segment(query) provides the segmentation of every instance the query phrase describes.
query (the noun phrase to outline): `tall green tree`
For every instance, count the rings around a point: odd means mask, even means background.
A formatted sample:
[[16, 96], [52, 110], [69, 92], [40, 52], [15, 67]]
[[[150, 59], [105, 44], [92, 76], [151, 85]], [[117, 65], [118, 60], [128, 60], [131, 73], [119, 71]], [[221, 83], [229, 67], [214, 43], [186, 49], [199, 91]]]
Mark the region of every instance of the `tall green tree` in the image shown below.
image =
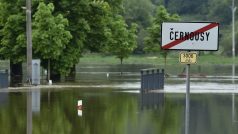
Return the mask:
[[20, 8], [26, 3], [21, 0], [10, 0], [12, 1], [6, 0], [0, 0], [0, 52], [0, 58], [3, 59], [9, 59], [10, 61], [10, 66], [11, 86], [15, 83], [21, 83], [22, 81], [22, 62], [25, 61], [26, 57], [26, 45], [22, 44], [23, 41], [24, 43], [25, 29], [25, 12]]
[[143, 39], [145, 37], [146, 33], [146, 28], [151, 25], [153, 13], [155, 9], [155, 7], [150, 0], [124, 0], [123, 3], [124, 10], [123, 15], [124, 18], [129, 26], [133, 23], [139, 24], [138, 25], [138, 30], [137, 37], [138, 35], [137, 42], [137, 47], [134, 53], [142, 53], [143, 51], [144, 44]]
[[156, 9], [156, 14], [153, 21], [152, 25], [148, 28], [148, 36], [144, 39], [145, 43], [145, 48], [143, 49], [147, 52], [152, 53], [158, 53], [158, 52], [164, 57], [165, 61], [165, 66], [166, 64], [166, 62], [168, 51], [164, 50], [162, 50], [160, 45], [161, 39], [161, 24], [164, 22], [168, 22], [179, 21], [180, 19], [180, 17], [176, 14], [172, 14], [168, 13], [165, 7], [163, 6], [158, 6], [157, 11]]
[[[90, 1], [88, 0], [79, 0], [75, 1], [63, 0], [46, 0], [46, 2], [51, 2], [53, 3], [55, 7], [54, 14], [61, 14], [66, 18], [68, 19], [69, 24], [70, 25], [66, 27], [67, 31], [68, 29], [72, 35], [72, 38], [69, 43], [63, 51], [63, 52], [59, 59], [52, 61], [52, 65], [60, 71], [53, 72], [52, 78], [53, 76], [54, 78], [55, 79], [59, 79], [60, 75], [68, 75], [72, 76], [71, 79], [74, 79], [75, 73], [75, 67], [78, 63], [83, 54], [83, 50], [84, 51], [86, 47], [85, 42], [86, 42], [87, 34], [90, 30], [90, 28], [89, 24], [87, 20], [87, 17], [89, 17], [90, 9]], [[68, 78], [67, 76], [66, 79]]]
[[137, 34], [136, 36], [137, 28], [137, 24], [133, 23], [130, 28], [128, 26], [122, 16], [119, 15], [114, 18], [111, 19], [113, 20], [111, 23], [111, 32], [108, 32], [108, 35], [106, 36], [110, 37], [108, 41], [108, 44], [105, 49], [108, 52], [114, 55], [118, 58], [120, 59], [120, 63], [122, 64], [124, 59], [129, 57], [129, 56], [134, 50], [137, 46], [136, 43]]
[[[0, 53], [3, 57], [5, 59], [10, 59], [12, 63], [18, 63], [23, 61], [24, 59], [24, 54], [18, 53], [21, 52], [24, 50], [21, 48], [26, 48], [20, 41], [22, 36], [24, 35], [25, 29], [25, 16], [23, 10], [22, 10], [17, 6], [20, 6], [20, 0], [11, 0], [13, 1], [0, 0], [0, 29], [0, 41], [1, 39], [0, 48]], [[15, 3], [15, 7], [13, 6]]]
[[90, 2], [90, 12], [88, 12], [86, 19], [89, 25], [90, 29], [87, 34], [86, 40], [85, 43], [85, 47], [92, 52], [101, 52], [103, 47], [105, 46], [108, 39], [107, 33], [109, 29], [108, 24], [109, 26], [111, 13], [112, 10], [108, 3], [103, 1], [92, 1], [94, 2]]
[[[72, 37], [71, 33], [65, 28], [68, 26], [68, 20], [65, 18], [60, 14], [56, 16], [53, 15], [54, 7], [55, 6], [51, 3], [47, 5], [41, 2], [38, 7], [36, 12], [34, 16], [33, 33], [33, 44], [34, 54], [38, 56], [40, 59], [49, 61], [48, 62], [48, 79], [50, 79], [50, 71], [51, 61], [58, 60], [63, 53], [64, 50]], [[55, 68], [53, 65], [53, 69], [59, 71], [59, 72], [64, 70], [60, 70], [60, 68]]]

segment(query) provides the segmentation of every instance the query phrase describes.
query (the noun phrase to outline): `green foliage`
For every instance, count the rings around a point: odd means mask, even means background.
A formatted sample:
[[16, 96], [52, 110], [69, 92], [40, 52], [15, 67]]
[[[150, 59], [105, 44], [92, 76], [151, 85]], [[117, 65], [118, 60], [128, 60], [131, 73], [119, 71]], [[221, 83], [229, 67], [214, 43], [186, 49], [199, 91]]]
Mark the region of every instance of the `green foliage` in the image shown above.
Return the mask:
[[181, 18], [176, 14], [169, 14], [165, 8], [166, 7], [160, 6], [157, 9], [156, 14], [151, 27], [148, 28], [148, 35], [145, 39], [145, 46], [144, 50], [147, 52], [150, 52], [155, 53], [160, 52], [160, 54], [164, 57], [165, 61], [165, 65], [166, 65], [166, 61], [168, 53], [169, 52], [165, 50], [161, 50], [160, 44], [161, 40], [161, 24], [164, 22], [170, 22], [177, 21]]
[[21, 43], [22, 38], [24, 35], [25, 29], [25, 25], [24, 20], [25, 22], [25, 17], [22, 11], [19, 7], [21, 3], [21, 0], [10, 0], [12, 1], [4, 0], [0, 0], [0, 58], [3, 59], [10, 59], [13, 63], [17, 63], [22, 62], [25, 58], [24, 56], [26, 47], [22, 44]]
[[61, 14], [66, 18], [68, 19], [69, 25], [66, 27], [68, 31], [70, 31], [72, 38], [69, 43], [69, 45], [67, 45], [58, 59], [51, 62], [54, 67], [60, 72], [67, 75], [71, 69], [73, 69], [74, 65], [78, 63], [80, 58], [82, 57], [83, 50], [86, 49], [87, 34], [90, 30], [90, 28], [89, 24], [87, 20], [87, 17], [89, 17], [90, 9], [90, 5], [89, 0], [72, 1], [64, 0], [56, 1], [58, 0], [47, 0], [55, 4], [55, 9], [54, 14]]
[[214, 22], [215, 21], [218, 22], [222, 25], [228, 25], [230, 24], [232, 19], [231, 12], [231, 1], [229, 0], [209, 0], [208, 5], [208, 9], [209, 9], [206, 16], [208, 17], [206, 18], [212, 18]]
[[155, 52], [160, 52], [161, 33], [161, 26], [162, 22], [170, 22], [177, 21], [181, 18], [176, 14], [169, 14], [166, 9], [162, 6], [159, 6], [157, 9], [155, 17], [152, 24], [148, 29], [148, 35], [145, 39], [145, 51], [148, 52], [157, 53]]
[[45, 5], [44, 3], [40, 3], [38, 7], [38, 9], [34, 16], [33, 33], [33, 39], [34, 49], [35, 54], [39, 55], [42, 59], [57, 59], [69, 41], [72, 37], [69, 31], [66, 31], [65, 28], [68, 24], [68, 21], [60, 14], [55, 17], [52, 14], [53, 10], [54, 12], [54, 7], [52, 3]]
[[[50, 59], [51, 64], [54, 68], [54, 71], [59, 72], [62, 74], [66, 74], [78, 63], [84, 49], [86, 49], [92, 52], [102, 52], [103, 48], [105, 48], [110, 39], [111, 31], [111, 24], [116, 23], [111, 21], [118, 21], [113, 17], [122, 12], [122, 0], [110, 0], [106, 1], [96, 0], [83, 0], [77, 1], [59, 0], [42, 0], [39, 5], [39, 0], [33, 0], [32, 12], [33, 16], [33, 58], [41, 58], [43, 64], [45, 61]], [[1, 42], [0, 57], [13, 60], [15, 62], [20, 62], [25, 61], [26, 51], [25, 21], [25, 14], [21, 7], [25, 5], [25, 0], [0, 0], [0, 24], [1, 32], [0, 36]], [[43, 2], [51, 4], [46, 5]], [[131, 35], [129, 34], [124, 36]]]
[[[43, 3], [40, 3], [38, 7], [37, 11], [34, 16], [33, 33], [33, 44], [34, 54], [38, 56], [37, 57], [42, 59], [43, 60], [51, 60], [55, 61], [59, 60], [60, 56], [61, 55], [62, 55], [64, 50], [69, 43], [69, 42], [72, 37], [71, 33], [65, 28], [68, 26], [68, 21], [67, 19], [62, 16], [64, 15], [59, 14], [56, 16], [53, 15], [54, 7], [55, 6], [51, 3], [47, 5]], [[54, 70], [60, 69], [57, 71], [64, 71], [59, 68], [54, 68]], [[55, 65], [58, 62], [54, 62]]]
[[152, 21], [152, 18], [155, 7], [150, 0], [124, 0], [123, 3], [124, 10], [123, 14], [124, 18], [125, 19], [127, 24], [130, 25], [135, 22], [138, 26], [138, 30], [137, 37], [138, 35], [137, 42], [137, 47], [134, 53], [142, 53], [144, 45], [143, 40], [146, 34], [146, 27], [150, 26]]
[[[208, 7], [207, 9], [208, 3], [211, 0], [207, 1], [209, 0], [199, 0], [195, 1], [187, 0], [167, 0], [167, 8], [169, 8], [169, 11], [172, 12], [178, 13], [181, 14], [193, 14], [204, 13], [208, 11]], [[179, 7], [178, 5], [179, 2]]]
[[136, 40], [137, 36], [136, 35], [137, 29], [137, 25], [133, 23], [129, 29], [122, 16], [115, 16], [117, 17], [111, 19], [114, 19], [111, 24], [111, 32], [108, 32], [107, 36], [109, 37], [108, 45], [104, 48], [106, 52], [112, 53], [112, 54], [117, 56], [117, 58], [119, 58], [122, 64], [124, 58], [128, 58], [131, 53], [133, 52], [136, 47]]
[[94, 1], [89, 4], [90, 10], [89, 14], [88, 12], [88, 17], [86, 17], [86, 19], [89, 25], [90, 29], [88, 33], [87, 34], [86, 43], [85, 41], [86, 46], [84, 46], [92, 52], [100, 52], [106, 43], [108, 39], [107, 35], [108, 29], [108, 25], [110, 22], [111, 11], [110, 7], [108, 3], [103, 1]]
[[11, 15], [8, 17], [4, 26], [1, 30], [0, 32], [2, 37], [1, 40], [0, 49], [0, 53], [4, 59], [9, 59], [14, 63], [18, 63], [24, 61], [25, 57], [26, 59], [25, 55], [26, 51], [25, 52], [26, 46], [21, 42], [24, 42], [24, 37], [25, 37], [24, 33], [25, 29], [24, 20], [25, 22], [25, 16], [23, 16], [20, 12], [19, 14], [15, 14]]
[[[169, 12], [181, 14], [179, 15], [184, 16], [188, 16], [188, 21], [215, 21], [221, 23], [222, 25], [226, 25], [230, 24], [231, 20], [231, 8], [230, 10], [231, 4], [231, 0], [200, 0], [196, 1], [186, 0], [175, 0], [177, 1], [171, 0], [166, 0], [168, 1], [168, 5], [167, 7]], [[178, 5], [177, 7], [177, 3], [180, 3], [179, 7]], [[237, 1], [236, 4], [237, 5], [238, 5]]]
[[146, 27], [150, 25], [151, 23], [152, 18], [152, 14], [154, 10], [154, 5], [150, 2], [152, 1], [146, 0], [125, 0], [123, 4], [124, 6], [124, 16], [127, 23], [127, 24], [136, 23], [140, 26]]
[[103, 0], [109, 4], [112, 10], [113, 14], [118, 14], [122, 12], [123, 8], [122, 4], [124, 0]]
[[[215, 21], [220, 22], [222, 26], [221, 31], [222, 35], [220, 43], [220, 47], [222, 54], [229, 54], [231, 49], [229, 44], [231, 37], [229, 33], [231, 19], [230, 0], [212, 0], [208, 1], [204, 0], [195, 1], [187, 0], [106, 0], [80, 0], [76, 1], [62, 0], [32, 0], [33, 28], [33, 57], [45, 60], [50, 59], [55, 71], [66, 75], [78, 62], [84, 51], [95, 52], [102, 52], [111, 53], [121, 60], [128, 57], [133, 52], [144, 52], [160, 53], [163, 57], [167, 57], [167, 52], [160, 50], [160, 26], [163, 21], [178, 21], [180, 17], [178, 15], [169, 13], [179, 13], [183, 20], [190, 21]], [[25, 0], [0, 0], [0, 59], [9, 59], [15, 63], [26, 61], [25, 12], [21, 7], [25, 5]], [[39, 9], [38, 6], [40, 1], [47, 3], [53, 3]], [[155, 10], [155, 5], [163, 5], [167, 8], [160, 6]], [[134, 23], [138, 23], [136, 29]], [[176, 3], [180, 3], [179, 7]]]

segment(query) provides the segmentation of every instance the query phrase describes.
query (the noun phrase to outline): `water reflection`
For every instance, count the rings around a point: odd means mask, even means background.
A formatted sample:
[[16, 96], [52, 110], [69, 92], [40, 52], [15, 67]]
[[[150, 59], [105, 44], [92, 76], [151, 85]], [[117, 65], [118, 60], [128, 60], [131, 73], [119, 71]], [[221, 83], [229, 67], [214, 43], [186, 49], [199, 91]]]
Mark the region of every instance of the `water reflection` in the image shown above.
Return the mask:
[[[110, 89], [84, 89], [69, 89], [62, 91], [56, 91], [51, 89], [50, 101], [48, 95], [48, 90], [37, 91], [35, 98], [32, 92], [24, 93], [8, 93], [6, 98], [1, 102], [0, 109], [0, 134], [26, 134], [26, 128], [34, 134], [54, 134], [63, 133], [72, 134], [76, 133], [89, 134], [157, 134], [184, 134], [185, 108], [185, 94], [145, 94], [142, 97], [139, 93], [115, 92]], [[192, 94], [190, 98], [190, 134], [236, 134], [238, 130], [238, 124], [232, 122], [231, 115], [233, 111], [237, 116], [237, 110], [232, 111], [231, 106], [233, 102], [237, 108], [238, 100], [236, 96], [234, 100], [231, 99], [231, 94]], [[78, 100], [83, 100], [84, 109], [82, 117], [79, 117], [77, 111], [77, 104]], [[39, 101], [40, 97], [40, 106], [37, 113], [33, 112], [34, 107], [32, 107], [35, 100]]]
[[185, 107], [185, 129], [184, 127], [185, 131], [185, 134], [191, 134], [189, 133], [190, 119], [190, 91], [187, 91], [186, 94], [185, 102], [186, 100], [185, 104], [186, 102]]
[[[236, 103], [235, 98], [236, 96], [234, 92], [232, 95], [232, 119], [233, 123], [238, 123], [236, 109]], [[232, 66], [232, 83], [235, 87], [234, 86], [234, 90], [238, 90], [236, 88], [235, 82], [235, 78], [236, 74], [235, 76], [236, 69], [236, 65], [234, 63]]]
[[40, 113], [40, 106], [41, 96], [41, 92], [39, 87], [34, 87], [34, 89], [32, 91], [32, 112], [35, 113]]
[[28, 92], [27, 93], [27, 134], [32, 134], [32, 92], [30, 91]]
[[[158, 94], [154, 93], [143, 94], [127, 92], [119, 92], [127, 90], [138, 91], [139, 85], [139, 74], [136, 72], [124, 73], [122, 77], [117, 73], [111, 73], [107, 79], [106, 72], [119, 71], [114, 68], [108, 68], [101, 74], [92, 74], [84, 73], [91, 70], [83, 69], [85, 71], [78, 74], [79, 83], [72, 83], [77, 85], [73, 88], [65, 87], [58, 89], [36, 89], [27, 93], [26, 91], [0, 94], [0, 134], [24, 134], [28, 133], [39, 134], [56, 134], [60, 133], [71, 134], [79, 133], [86, 134], [184, 134], [185, 130], [185, 98], [185, 94]], [[238, 100], [236, 95], [231, 92], [224, 94], [192, 94], [190, 98], [190, 119], [189, 134], [236, 134], [238, 130], [238, 123], [235, 123], [238, 118], [237, 115]], [[202, 66], [201, 68], [192, 68], [194, 72], [198, 71], [205, 72], [209, 75], [225, 75], [230, 78], [225, 80], [220, 80], [220, 76], [216, 82], [215, 77], [198, 79], [192, 84], [192, 88], [196, 90], [216, 90], [233, 89], [237, 72], [233, 71], [234, 84], [231, 84], [231, 66], [223, 68], [219, 67], [215, 70], [213, 66], [207, 68]], [[170, 78], [166, 84], [166, 89], [177, 90], [184, 89], [184, 79]], [[77, 104], [78, 100], [83, 100], [83, 116], [79, 117], [77, 111]], [[90, 69], [95, 71], [95, 67]], [[176, 74], [175, 71], [170, 74]], [[213, 82], [208, 83], [210, 80]]]
[[141, 92], [140, 95], [140, 106], [141, 110], [146, 109], [152, 109], [163, 108], [164, 104], [164, 94], [162, 93], [149, 93]]
[[32, 87], [28, 93], [27, 91], [27, 134], [32, 134], [33, 128], [32, 129], [33, 121], [33, 113], [39, 113], [40, 111], [40, 107], [41, 93], [40, 88], [36, 87]]
[[8, 98], [8, 93], [1, 93], [0, 91], [0, 107], [6, 105], [7, 105], [8, 100], [9, 96]]

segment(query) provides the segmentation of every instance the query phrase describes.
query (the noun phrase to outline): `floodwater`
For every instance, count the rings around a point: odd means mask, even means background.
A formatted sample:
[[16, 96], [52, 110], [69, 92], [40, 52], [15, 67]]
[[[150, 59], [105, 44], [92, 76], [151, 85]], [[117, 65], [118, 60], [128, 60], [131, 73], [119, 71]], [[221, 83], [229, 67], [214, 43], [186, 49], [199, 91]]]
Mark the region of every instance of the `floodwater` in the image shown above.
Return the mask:
[[[39, 134], [185, 134], [185, 130], [188, 130], [189, 134], [237, 134], [238, 130], [238, 84], [237, 72], [233, 71], [238, 69], [237, 67], [232, 69], [232, 66], [195, 66], [191, 68], [192, 77], [191, 82], [190, 109], [186, 114], [185, 92], [185, 79], [177, 76], [183, 72], [184, 66], [171, 67], [165, 72], [170, 75], [165, 81], [165, 90], [158, 93], [149, 93], [143, 94], [139, 92], [140, 86], [140, 69], [147, 68], [153, 68], [156, 66], [134, 65], [115, 66], [103, 65], [81, 65], [77, 67], [77, 75], [76, 82], [66, 82], [56, 83], [51, 87], [35, 87], [24, 89], [11, 88], [7, 90], [0, 90], [0, 134], [24, 134], [28, 133]], [[185, 125], [185, 118], [187, 113], [190, 117], [189, 121], [189, 125]], [[79, 100], [82, 100], [82, 106], [77, 105]]]

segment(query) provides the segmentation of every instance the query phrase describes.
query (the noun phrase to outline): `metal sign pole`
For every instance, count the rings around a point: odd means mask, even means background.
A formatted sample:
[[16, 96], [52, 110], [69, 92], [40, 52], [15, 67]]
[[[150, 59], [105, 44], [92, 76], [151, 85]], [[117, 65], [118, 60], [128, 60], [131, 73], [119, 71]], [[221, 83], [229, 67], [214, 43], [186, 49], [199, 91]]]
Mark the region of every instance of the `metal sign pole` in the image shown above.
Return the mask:
[[190, 105], [190, 64], [187, 64], [186, 67], [186, 104], [185, 119], [185, 134], [189, 134], [189, 119]]

